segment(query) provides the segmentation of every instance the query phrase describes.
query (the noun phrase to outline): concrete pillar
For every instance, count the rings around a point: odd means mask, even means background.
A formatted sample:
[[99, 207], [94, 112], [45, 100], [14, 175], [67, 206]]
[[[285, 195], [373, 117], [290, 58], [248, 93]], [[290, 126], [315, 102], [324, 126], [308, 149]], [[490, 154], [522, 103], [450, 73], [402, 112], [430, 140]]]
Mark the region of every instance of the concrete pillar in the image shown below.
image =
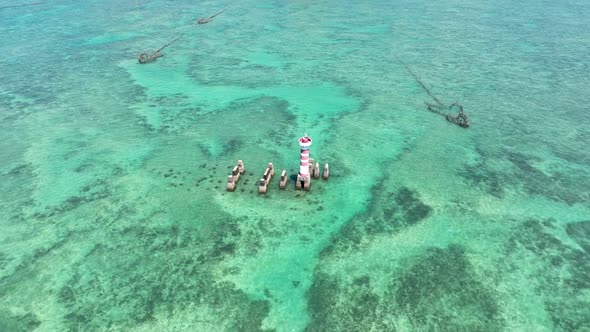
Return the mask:
[[320, 171], [319, 162], [315, 164], [315, 166], [313, 174], [313, 178], [318, 179], [320, 178]]
[[288, 180], [286, 174], [286, 170], [283, 170], [281, 174], [281, 175], [280, 181], [279, 188], [284, 190], [286, 188]]
[[312, 178], [308, 177], [304, 180], [303, 186], [303, 190], [308, 191], [310, 190], [311, 184], [311, 179]]
[[238, 160], [238, 164], [237, 164], [239, 171], [239, 173], [243, 174], [245, 172], [245, 168], [242, 160]]
[[232, 175], [230, 175], [228, 176], [227, 185], [227, 191], [235, 191], [236, 185], [236, 184]]
[[258, 190], [260, 194], [262, 194], [266, 193], [267, 189], [267, 181], [263, 178], [261, 178], [259, 184], [259, 190]]
[[236, 166], [232, 169], [232, 176], [234, 177], [234, 181], [237, 182], [239, 180], [241, 172], [240, 174], [239, 169], [239, 168], [240, 167]]

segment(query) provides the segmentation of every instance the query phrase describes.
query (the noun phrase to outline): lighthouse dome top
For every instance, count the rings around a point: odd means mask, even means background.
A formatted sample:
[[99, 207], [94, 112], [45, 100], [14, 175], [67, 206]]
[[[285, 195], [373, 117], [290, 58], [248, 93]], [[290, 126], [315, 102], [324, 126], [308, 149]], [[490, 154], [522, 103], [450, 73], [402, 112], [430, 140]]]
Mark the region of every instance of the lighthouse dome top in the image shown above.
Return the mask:
[[303, 137], [299, 138], [299, 144], [301, 148], [309, 148], [312, 144], [312, 140], [306, 133]]

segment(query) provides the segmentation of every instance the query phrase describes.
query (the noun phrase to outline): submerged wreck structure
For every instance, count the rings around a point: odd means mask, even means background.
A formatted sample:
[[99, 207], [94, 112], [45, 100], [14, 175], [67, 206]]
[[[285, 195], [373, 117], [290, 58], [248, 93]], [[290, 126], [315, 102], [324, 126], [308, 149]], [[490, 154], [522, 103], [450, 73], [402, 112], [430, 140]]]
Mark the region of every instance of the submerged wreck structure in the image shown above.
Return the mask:
[[[463, 128], [468, 128], [470, 124], [468, 115], [464, 111], [462, 105], [457, 102], [447, 105], [434, 95], [432, 92], [418, 76], [418, 75], [414, 73], [408, 65], [399, 59], [398, 59], [409, 73], [429, 96], [430, 96], [435, 103], [430, 103], [426, 102], [427, 109], [432, 112], [444, 116], [446, 120]], [[458, 114], [446, 113], [456, 108], [459, 112]]]
[[45, 1], [41, 1], [43, 2], [37, 2], [20, 4], [12, 5], [0, 6], [0, 10], [3, 9], [21, 7], [33, 6], [37, 5], [44, 4], [47, 2]]
[[[463, 110], [463, 106], [456, 102], [450, 105], [438, 104], [426, 103], [428, 111], [430, 111], [444, 116], [446, 120], [459, 126], [464, 128], [468, 128], [470, 124], [469, 119], [467, 115]], [[449, 113], [445, 113], [444, 110], [451, 110], [456, 107], [460, 112], [456, 115]]]
[[[163, 49], [169, 46], [181, 38], [185, 34], [186, 31], [179, 34], [176, 38], [161, 47], [152, 53], [147, 51], [140, 54], [137, 61], [141, 64], [147, 64], [156, 61], [160, 57], [164, 55], [161, 52]], [[197, 22], [199, 24], [205, 24], [211, 22], [213, 18], [225, 11], [225, 8], [219, 12], [211, 16], [203, 18], [198, 19]]]
[[205, 24], [210, 22], [214, 19], [213, 18], [217, 16], [225, 11], [225, 9], [224, 9], [219, 12], [211, 16], [203, 18], [199, 18], [197, 21], [198, 24]]
[[148, 52], [144, 52], [140, 54], [138, 60], [140, 64], [145, 64], [153, 62], [158, 58], [164, 55], [161, 52], [162, 50], [168, 46], [169, 46], [178, 40], [182, 37], [184, 33], [181, 33], [181, 34], [171, 41], [161, 47], [149, 55]]

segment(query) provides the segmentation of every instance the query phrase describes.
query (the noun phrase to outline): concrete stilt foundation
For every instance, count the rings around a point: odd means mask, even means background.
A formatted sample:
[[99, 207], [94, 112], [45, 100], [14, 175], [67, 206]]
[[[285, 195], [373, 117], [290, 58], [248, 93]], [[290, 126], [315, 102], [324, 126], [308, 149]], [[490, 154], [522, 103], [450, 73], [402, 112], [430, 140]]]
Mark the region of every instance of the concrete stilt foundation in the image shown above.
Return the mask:
[[286, 170], [282, 170], [280, 181], [279, 188], [283, 190], [286, 189], [286, 188], [288, 181], [286, 174]]
[[259, 193], [263, 194], [267, 192], [268, 185], [274, 174], [274, 168], [272, 163], [269, 163], [259, 183]]
[[236, 186], [241, 174], [245, 173], [244, 163], [240, 160], [239, 160], [237, 165], [233, 167], [231, 175], [228, 176], [227, 187], [227, 191], [235, 191]]
[[299, 190], [303, 189], [303, 190], [307, 191], [310, 189], [311, 185], [311, 177], [309, 176], [305, 177], [305, 178], [298, 174], [296, 184], [296, 189]]
[[235, 183], [234, 179], [232, 175], [229, 175], [227, 181], [227, 191], [235, 191], [236, 185], [236, 181]]
[[242, 174], [245, 172], [245, 168], [242, 160], [238, 160], [238, 162], [237, 166], [239, 170], [239, 173]]
[[268, 182], [263, 178], [261, 178], [259, 182], [259, 191], [258, 189], [259, 194], [263, 194], [267, 192], [267, 190]]
[[238, 166], [235, 166], [232, 170], [232, 175], [237, 183], [238, 179], [239, 180], [241, 174], [239, 170]]
[[[328, 180], [329, 176], [329, 166], [326, 162], [322, 173], [320, 173], [320, 166], [319, 162], [315, 162], [314, 159], [309, 157], [309, 149], [312, 143], [311, 139], [306, 135], [299, 139], [300, 153], [300, 157], [299, 172], [295, 184], [296, 190], [301, 190], [310, 191], [312, 179], [317, 179], [321, 176], [324, 180]], [[232, 171], [227, 180], [227, 191], [235, 191], [239, 178], [245, 171], [243, 160], [238, 160], [237, 165], [233, 167]], [[258, 183], [258, 190], [259, 194], [266, 194], [269, 184], [275, 172], [273, 163], [269, 163]], [[285, 190], [289, 181], [286, 170], [282, 170], [280, 177], [279, 189]]]

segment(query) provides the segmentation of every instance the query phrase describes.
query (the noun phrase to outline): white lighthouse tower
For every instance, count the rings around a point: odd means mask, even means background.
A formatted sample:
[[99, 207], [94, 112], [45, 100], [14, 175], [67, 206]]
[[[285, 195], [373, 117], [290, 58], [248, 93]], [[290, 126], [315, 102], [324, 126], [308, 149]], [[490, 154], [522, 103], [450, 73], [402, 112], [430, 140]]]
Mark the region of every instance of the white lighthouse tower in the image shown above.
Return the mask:
[[311, 184], [310, 167], [309, 149], [312, 144], [312, 139], [305, 134], [303, 137], [299, 138], [300, 154], [300, 168], [296, 183], [296, 189], [300, 189], [309, 190]]

